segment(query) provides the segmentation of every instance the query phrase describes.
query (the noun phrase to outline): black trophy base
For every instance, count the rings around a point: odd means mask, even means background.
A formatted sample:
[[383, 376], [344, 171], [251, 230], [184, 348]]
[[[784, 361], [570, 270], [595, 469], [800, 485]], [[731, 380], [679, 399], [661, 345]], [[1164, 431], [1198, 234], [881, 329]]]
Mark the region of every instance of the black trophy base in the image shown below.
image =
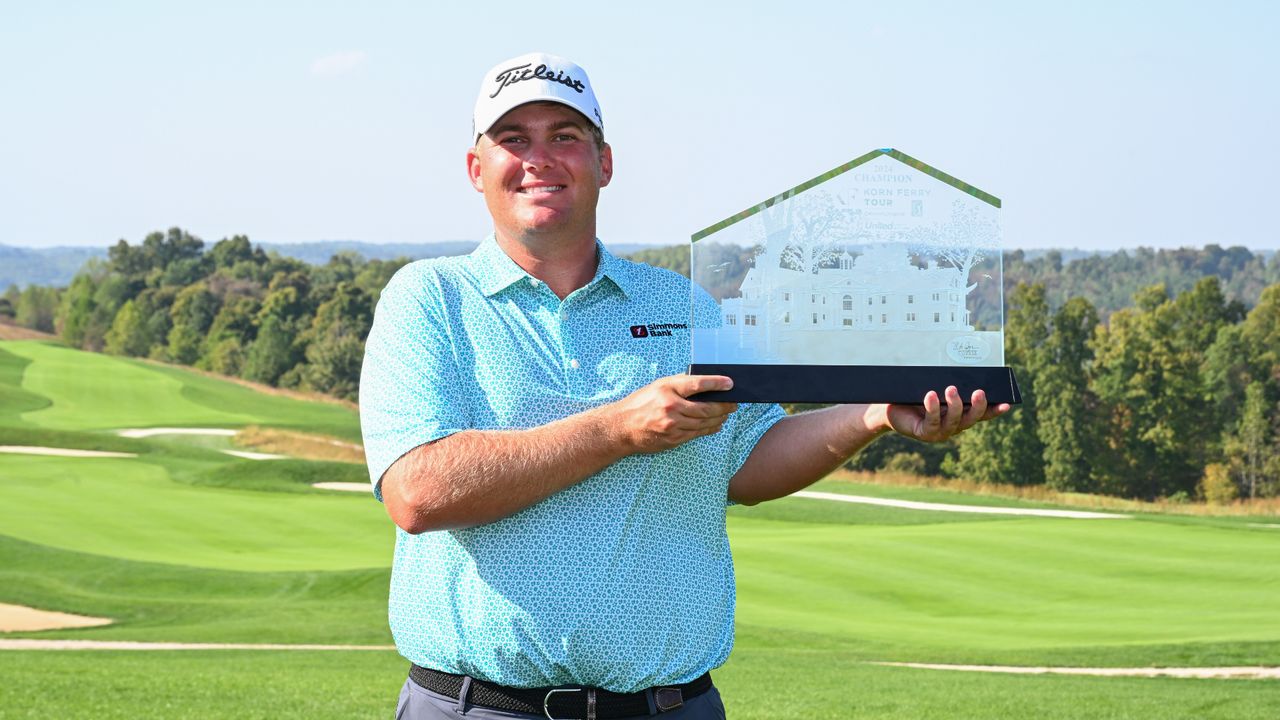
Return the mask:
[[930, 389], [941, 395], [950, 384], [956, 386], [963, 401], [968, 404], [974, 390], [984, 389], [989, 404], [1005, 403], [1019, 404], [1022, 398], [1012, 369], [1006, 367], [901, 366], [767, 365], [728, 364], [690, 364], [689, 374], [699, 375], [724, 375], [733, 379], [735, 385], [730, 391], [701, 393], [690, 399], [749, 403], [764, 402], [810, 403], [886, 403], [920, 405]]

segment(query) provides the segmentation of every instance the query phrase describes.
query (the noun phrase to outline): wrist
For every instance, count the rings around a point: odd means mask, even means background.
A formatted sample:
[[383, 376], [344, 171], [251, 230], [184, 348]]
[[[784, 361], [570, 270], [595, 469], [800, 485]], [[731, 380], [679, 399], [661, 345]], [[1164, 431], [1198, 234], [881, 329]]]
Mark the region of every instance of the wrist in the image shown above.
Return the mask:
[[893, 429], [888, 417], [889, 405], [881, 403], [866, 405], [863, 414], [863, 423], [868, 432], [877, 437], [892, 431]]
[[621, 457], [635, 453], [635, 441], [621, 420], [622, 414], [616, 401], [596, 408], [584, 413], [584, 419], [588, 420], [584, 430], [588, 436], [603, 439], [606, 447]]

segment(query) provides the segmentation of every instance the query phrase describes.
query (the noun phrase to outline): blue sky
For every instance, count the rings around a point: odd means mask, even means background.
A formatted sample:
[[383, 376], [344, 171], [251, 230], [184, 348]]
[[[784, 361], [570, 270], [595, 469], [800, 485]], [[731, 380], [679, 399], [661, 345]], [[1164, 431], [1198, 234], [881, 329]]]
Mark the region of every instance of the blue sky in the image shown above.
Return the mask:
[[503, 59], [536, 49], [571, 57], [591, 73], [615, 155], [615, 181], [602, 195], [599, 232], [606, 241], [675, 244], [711, 223], [877, 147], [896, 147], [1003, 199], [1004, 246], [1105, 248], [1218, 244], [1280, 249], [1280, 232], [1266, 211], [1280, 190], [1280, 82], [1279, 5], [1265, 2], [1075, 3], [814, 2], [478, 3], [0, 2], [0, 243], [27, 246], [104, 245], [178, 224], [210, 242], [238, 232], [267, 243], [349, 238], [377, 243], [476, 239], [490, 228], [482, 200], [464, 180], [471, 110], [482, 72]]

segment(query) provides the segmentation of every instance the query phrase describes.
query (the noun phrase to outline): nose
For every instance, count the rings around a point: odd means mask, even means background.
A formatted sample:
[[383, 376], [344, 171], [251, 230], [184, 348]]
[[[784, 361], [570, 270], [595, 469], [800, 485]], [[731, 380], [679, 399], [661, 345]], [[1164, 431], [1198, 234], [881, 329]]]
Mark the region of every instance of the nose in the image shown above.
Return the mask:
[[526, 169], [533, 170], [544, 170], [554, 165], [554, 157], [550, 144], [542, 141], [535, 140], [530, 143], [523, 160]]

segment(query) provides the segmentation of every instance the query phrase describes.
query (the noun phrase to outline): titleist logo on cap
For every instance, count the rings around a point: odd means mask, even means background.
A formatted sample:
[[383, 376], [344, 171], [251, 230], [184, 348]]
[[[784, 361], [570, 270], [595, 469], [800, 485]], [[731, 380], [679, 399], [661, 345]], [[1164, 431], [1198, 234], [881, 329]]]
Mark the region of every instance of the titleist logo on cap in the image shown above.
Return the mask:
[[489, 97], [494, 98], [507, 86], [523, 81], [537, 79], [560, 83], [580, 93], [584, 91], [584, 82], [576, 80], [560, 71], [554, 73], [544, 64], [539, 64], [536, 68], [529, 70], [531, 63], [521, 65], [506, 69], [498, 73], [494, 81], [498, 83], [498, 88]]

